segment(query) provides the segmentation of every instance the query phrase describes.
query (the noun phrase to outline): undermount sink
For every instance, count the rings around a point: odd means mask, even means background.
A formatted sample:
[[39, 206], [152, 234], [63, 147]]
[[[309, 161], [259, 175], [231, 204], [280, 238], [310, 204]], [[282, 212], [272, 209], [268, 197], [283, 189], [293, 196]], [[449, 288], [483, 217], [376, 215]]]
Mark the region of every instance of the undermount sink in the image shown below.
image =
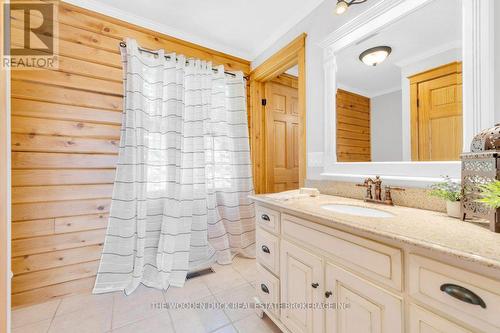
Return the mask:
[[358, 206], [341, 204], [328, 204], [321, 206], [321, 208], [327, 210], [344, 214], [359, 216], [369, 217], [382, 218], [387, 218], [395, 216], [388, 212], [376, 209]]

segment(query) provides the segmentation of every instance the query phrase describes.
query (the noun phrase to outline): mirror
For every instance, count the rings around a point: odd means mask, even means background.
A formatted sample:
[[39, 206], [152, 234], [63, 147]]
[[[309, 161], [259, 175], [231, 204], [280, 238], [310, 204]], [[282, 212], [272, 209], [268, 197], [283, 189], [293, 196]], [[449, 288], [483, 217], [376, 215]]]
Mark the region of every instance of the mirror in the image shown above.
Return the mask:
[[463, 140], [462, 73], [462, 1], [452, 0], [434, 0], [392, 23], [336, 52], [336, 153], [338, 162], [438, 161], [459, 161]]

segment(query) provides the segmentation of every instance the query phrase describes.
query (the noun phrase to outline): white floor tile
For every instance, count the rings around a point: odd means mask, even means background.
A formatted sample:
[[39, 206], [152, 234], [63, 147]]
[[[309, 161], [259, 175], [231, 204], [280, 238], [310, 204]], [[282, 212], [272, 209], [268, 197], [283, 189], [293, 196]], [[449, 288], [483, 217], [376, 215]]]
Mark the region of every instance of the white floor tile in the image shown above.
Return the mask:
[[166, 302], [188, 302], [193, 301], [213, 295], [209, 289], [204, 281], [202, 277], [197, 277], [192, 279], [187, 280], [185, 284], [182, 288], [170, 287], [168, 289], [165, 293], [165, 298]]
[[227, 325], [213, 332], [214, 333], [237, 333], [236, 328], [232, 325]]
[[52, 318], [48, 319], [46, 319], [38, 322], [15, 328], [11, 330], [11, 333], [46, 333], [48, 330], [52, 320]]
[[165, 313], [141, 320], [114, 330], [111, 332], [116, 333], [174, 333], [174, 331], [169, 314], [166, 311]]
[[210, 290], [214, 295], [223, 291], [228, 290], [247, 283], [247, 282], [238, 272], [228, 265], [229, 266], [215, 267], [214, 269], [217, 273], [207, 275], [202, 277], [204, 281]]
[[146, 287], [141, 285], [135, 292], [128, 296], [122, 293], [114, 293], [113, 313], [112, 328], [114, 329], [163, 313], [168, 313], [165, 309], [155, 307], [158, 304], [162, 305], [165, 301], [163, 291]]
[[249, 282], [254, 282], [257, 278], [258, 273], [257, 268], [257, 263], [255, 259], [251, 259], [240, 257], [236, 257], [233, 262], [233, 268], [240, 273], [245, 280]]
[[97, 295], [90, 294], [71, 296], [66, 298], [15, 310], [12, 314], [12, 333], [48, 333], [69, 332], [73, 333], [86, 332], [92, 333], [109, 332], [160, 333], [248, 333], [280, 332], [268, 319], [261, 319], [256, 316], [253, 309], [238, 308], [232, 309], [213, 308], [167, 309], [163, 306], [167, 303], [187, 303], [192, 302], [201, 304], [222, 302], [236, 305], [243, 302], [252, 303], [255, 292], [252, 285], [255, 273], [255, 259], [236, 258], [233, 265], [214, 265], [215, 273], [192, 279], [187, 281], [184, 288], [173, 288], [163, 291], [141, 286], [130, 296], [126, 296], [121, 292]]
[[38, 322], [44, 320], [48, 319], [52, 319], [61, 301], [59, 300], [52, 301], [14, 310], [11, 317], [12, 318], [11, 327], [15, 328]]
[[53, 320], [48, 333], [65, 333], [69, 332], [74, 333], [95, 333], [106, 332], [111, 329], [112, 308], [109, 306], [102, 306], [98, 307], [91, 307], [83, 308], [77, 311], [56, 316]]
[[246, 284], [220, 293], [215, 295], [218, 301], [229, 306], [224, 310], [231, 320], [234, 322], [239, 320], [254, 313], [254, 308], [250, 305], [254, 304], [255, 289], [248, 283]]
[[57, 310], [56, 315], [57, 316], [69, 313], [83, 309], [90, 308], [102, 307], [102, 306], [111, 308], [113, 304], [113, 296], [112, 292], [107, 294], [101, 294], [97, 295], [89, 294], [77, 295], [69, 297], [62, 299], [60, 304]]
[[254, 314], [234, 323], [234, 325], [239, 333], [281, 333], [281, 330], [268, 318], [270, 317], [265, 316], [261, 319], [255, 314]]
[[231, 322], [222, 309], [212, 307], [218, 302], [212, 295], [194, 302], [206, 308], [195, 309], [191, 308], [185, 309], [169, 309], [171, 315], [174, 327], [176, 332], [204, 333], [213, 331], [229, 324]]

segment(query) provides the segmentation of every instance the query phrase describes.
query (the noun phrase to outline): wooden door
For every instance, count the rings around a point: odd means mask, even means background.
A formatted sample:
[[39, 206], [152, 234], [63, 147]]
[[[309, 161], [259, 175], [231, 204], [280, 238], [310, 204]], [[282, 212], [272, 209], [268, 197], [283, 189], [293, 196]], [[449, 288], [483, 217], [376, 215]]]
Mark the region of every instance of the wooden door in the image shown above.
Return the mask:
[[298, 93], [297, 89], [270, 81], [266, 86], [266, 146], [267, 184], [266, 188], [268, 193], [277, 192], [299, 188], [299, 154]]
[[331, 296], [327, 298], [327, 302], [338, 307], [338, 309], [332, 308], [326, 310], [326, 333], [398, 333], [403, 332], [402, 321], [402, 300], [367, 281], [356, 276], [331, 263], [327, 263], [326, 268], [326, 292], [332, 292]]
[[409, 309], [409, 333], [444, 333], [442, 332], [451, 333], [472, 333], [472, 332], [453, 323], [444, 318], [437, 315], [414, 304], [410, 304]]
[[460, 64], [457, 63], [447, 66], [448, 70], [444, 72], [442, 67], [423, 73], [421, 77], [423, 80], [416, 83], [416, 90], [412, 88], [412, 94], [416, 94], [417, 113], [413, 121], [417, 123], [411, 127], [418, 132], [417, 137], [412, 139], [412, 144], [418, 146], [413, 148], [414, 160], [427, 161], [436, 161], [459, 160], [462, 149], [463, 134], [462, 99], [462, 79]]
[[323, 303], [324, 298], [323, 263], [320, 258], [284, 240], [281, 247], [280, 269], [281, 277], [281, 303], [292, 305], [295, 307], [286, 308], [282, 309], [281, 319], [288, 329], [293, 333], [321, 333], [324, 329], [324, 310], [320, 308], [313, 309], [304, 305]]

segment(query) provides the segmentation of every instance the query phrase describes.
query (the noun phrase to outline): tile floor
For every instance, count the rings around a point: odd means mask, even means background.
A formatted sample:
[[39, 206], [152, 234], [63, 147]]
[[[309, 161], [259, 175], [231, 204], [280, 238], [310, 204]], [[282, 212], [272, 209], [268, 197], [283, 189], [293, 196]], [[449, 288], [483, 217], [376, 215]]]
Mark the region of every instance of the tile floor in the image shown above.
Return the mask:
[[103, 332], [124, 333], [128, 332], [135, 333], [213, 333], [277, 333], [282, 332], [266, 317], [259, 319], [253, 309], [210, 308], [206, 309], [171, 309], [155, 306], [167, 302], [194, 302], [202, 305], [207, 304], [253, 302], [254, 290], [253, 282], [256, 277], [255, 260], [240, 258], [236, 258], [232, 266], [214, 266], [215, 273], [188, 280], [183, 288], [171, 288], [165, 292], [142, 286], [127, 298], [122, 292], [99, 295], [79, 295], [14, 310], [12, 314], [12, 333], [43, 333], [66, 332], [77, 333], [81, 332], [96, 333]]

